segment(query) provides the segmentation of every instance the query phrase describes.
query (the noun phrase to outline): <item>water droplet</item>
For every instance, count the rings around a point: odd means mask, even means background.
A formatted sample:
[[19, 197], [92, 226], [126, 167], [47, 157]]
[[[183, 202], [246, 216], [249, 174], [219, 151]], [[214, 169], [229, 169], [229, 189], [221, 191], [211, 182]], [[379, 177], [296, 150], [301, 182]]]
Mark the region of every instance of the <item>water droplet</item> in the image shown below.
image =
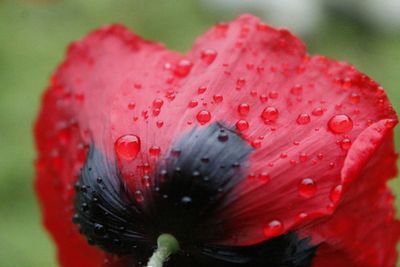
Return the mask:
[[264, 109], [261, 115], [261, 116], [264, 120], [267, 123], [276, 121], [279, 115], [279, 111], [274, 107], [268, 107]]
[[198, 105], [198, 101], [196, 100], [191, 100], [188, 105], [189, 108], [193, 108], [197, 106]]
[[239, 78], [238, 80], [237, 78], [236, 85], [236, 89], [239, 90], [246, 84], [246, 80], [243, 78]]
[[132, 102], [128, 103], [128, 108], [129, 110], [133, 110], [136, 106], [136, 104]]
[[397, 123], [397, 120], [393, 119], [387, 119], [385, 122], [385, 127], [389, 128], [390, 129], [395, 127]]
[[262, 144], [262, 141], [258, 139], [254, 140], [253, 140], [251, 144], [253, 148], [260, 148]]
[[238, 111], [240, 115], [244, 115], [248, 114], [249, 110], [250, 112], [250, 107], [247, 103], [243, 103], [238, 106]]
[[261, 182], [265, 183], [269, 181], [270, 179], [270, 177], [268, 173], [263, 172], [263, 173], [260, 174], [259, 177], [258, 177]]
[[117, 139], [114, 146], [118, 159], [123, 160], [134, 160], [137, 156], [141, 148], [141, 142], [139, 137], [135, 135], [131, 135], [130, 134], [122, 136], [121, 137]]
[[164, 124], [164, 122], [160, 120], [156, 122], [156, 124], [157, 128], [161, 128]]
[[93, 230], [96, 235], [102, 236], [106, 233], [105, 228], [102, 224], [96, 223], [95, 222]]
[[311, 120], [309, 115], [305, 113], [303, 113], [299, 115], [296, 121], [297, 121], [298, 124], [303, 125], [308, 124], [310, 121]]
[[203, 94], [207, 89], [207, 87], [205, 86], [200, 86], [199, 88], [198, 86], [197, 92], [198, 90], [198, 94]]
[[280, 235], [284, 232], [284, 226], [282, 222], [278, 220], [273, 220], [267, 224], [264, 228], [263, 230], [266, 237], [274, 237]]
[[312, 114], [312, 115], [317, 116], [322, 116], [324, 112], [324, 111], [323, 109], [318, 107], [318, 108], [313, 109]]
[[161, 151], [161, 148], [157, 146], [151, 146], [149, 150], [150, 155], [153, 156], [159, 156]]
[[217, 94], [213, 96], [213, 98], [215, 102], [215, 103], [219, 103], [223, 101], [223, 96], [221, 94]]
[[359, 103], [361, 98], [360, 95], [354, 92], [350, 94], [348, 98], [350, 103], [354, 104], [358, 104]]
[[239, 131], [243, 131], [248, 129], [249, 127], [249, 123], [245, 120], [240, 120], [236, 122], [236, 127]]
[[317, 187], [315, 181], [311, 178], [304, 178], [300, 183], [298, 187], [298, 191], [301, 196], [307, 198], [309, 198], [315, 195]]
[[134, 194], [134, 197], [137, 203], [142, 203], [144, 201], [144, 197], [142, 191], [140, 190], [136, 190]]
[[295, 85], [295, 86], [291, 88], [291, 91], [290, 89], [291, 94], [296, 95], [300, 95], [302, 93], [303, 89], [304, 88], [300, 85]]
[[264, 103], [268, 101], [268, 96], [264, 94], [261, 94], [259, 97], [259, 98], [262, 104], [263, 103]]
[[328, 129], [334, 133], [336, 134], [340, 134], [349, 132], [353, 127], [353, 123], [350, 117], [344, 114], [340, 114], [332, 117], [328, 122]]
[[202, 125], [210, 121], [211, 119], [211, 113], [207, 110], [202, 110], [198, 112], [196, 116], [198, 122]]
[[340, 146], [343, 150], [347, 150], [350, 149], [350, 148], [352, 144], [351, 140], [348, 138], [344, 138], [344, 139], [340, 141]]
[[342, 185], [339, 185], [335, 186], [332, 190], [330, 194], [330, 199], [333, 203], [337, 203], [340, 199], [342, 194], [342, 189], [343, 189]]
[[217, 52], [213, 49], [203, 49], [201, 53], [201, 60], [208, 65], [212, 63], [216, 59], [217, 55]]
[[174, 70], [174, 74], [179, 77], [185, 77], [189, 74], [191, 70], [193, 65], [192, 62], [187, 59], [183, 59], [179, 61]]
[[169, 89], [169, 91], [168, 89], [165, 95], [168, 100], [173, 101], [175, 99], [176, 95], [175, 91], [173, 89]]
[[155, 99], [153, 102], [153, 106], [154, 108], [158, 108], [159, 109], [163, 106], [164, 102], [162, 99]]
[[185, 196], [181, 198], [181, 203], [187, 205], [192, 203], [192, 198], [188, 196]]
[[[152, 112], [153, 116], [157, 117], [160, 113], [162, 111], [158, 108], [155, 108], [155, 110], [154, 108]], [[144, 116], [146, 118], [149, 116]]]
[[276, 91], [273, 91], [269, 92], [269, 97], [272, 99], [277, 99], [279, 97], [279, 93]]

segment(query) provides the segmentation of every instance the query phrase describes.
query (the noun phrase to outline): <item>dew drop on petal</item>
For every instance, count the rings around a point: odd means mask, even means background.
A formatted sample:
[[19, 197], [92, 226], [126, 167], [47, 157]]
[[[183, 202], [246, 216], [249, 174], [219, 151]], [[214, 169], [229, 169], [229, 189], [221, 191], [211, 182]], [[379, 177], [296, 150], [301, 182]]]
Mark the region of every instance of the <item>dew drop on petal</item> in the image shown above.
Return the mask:
[[339, 185], [335, 186], [332, 190], [330, 194], [330, 199], [333, 203], [337, 203], [340, 199], [342, 194], [342, 189], [343, 189], [342, 185]]
[[241, 115], [245, 115], [250, 111], [250, 107], [247, 103], [243, 103], [239, 105], [238, 108], [238, 113]]
[[299, 183], [298, 187], [298, 191], [301, 196], [307, 198], [309, 198], [315, 195], [317, 187], [315, 181], [311, 178], [305, 178]]
[[217, 56], [217, 52], [213, 49], [203, 49], [201, 53], [201, 60], [208, 65], [212, 63], [215, 59]]
[[191, 100], [188, 105], [189, 108], [193, 108], [197, 106], [198, 105], [198, 101], [196, 100]]
[[238, 120], [236, 123], [236, 127], [239, 131], [243, 131], [248, 129], [249, 127], [249, 123], [245, 120]]
[[268, 173], [263, 172], [258, 176], [260, 177], [258, 177], [261, 182], [265, 183], [269, 181], [270, 179], [270, 177]]
[[179, 61], [174, 70], [174, 74], [179, 77], [186, 77], [189, 73], [193, 65], [192, 62], [186, 59], [183, 59]]
[[149, 150], [150, 155], [153, 156], [159, 156], [161, 151], [161, 148], [157, 146], [151, 146]]
[[217, 94], [213, 96], [213, 101], [214, 99], [215, 103], [219, 103], [223, 101], [223, 96], [221, 94]]
[[164, 122], [160, 120], [156, 122], [156, 124], [157, 128], [161, 128], [164, 124]]
[[210, 121], [211, 119], [211, 113], [207, 110], [202, 110], [197, 113], [196, 118], [199, 123], [203, 125], [204, 124]]
[[350, 148], [352, 144], [351, 140], [348, 138], [344, 138], [344, 139], [340, 141], [340, 146], [343, 150], [347, 150], [350, 149]]
[[133, 110], [136, 106], [136, 104], [132, 102], [128, 103], [128, 108], [129, 110]]
[[259, 96], [261, 103], [264, 103], [268, 101], [268, 96], [264, 94], [262, 94]]
[[153, 106], [154, 108], [158, 108], [159, 109], [163, 106], [164, 102], [162, 99], [155, 99], [153, 102]]
[[272, 99], [277, 99], [279, 97], [279, 93], [276, 91], [273, 91], [269, 92], [269, 97]]
[[300, 114], [297, 118], [297, 120], [296, 120], [298, 124], [303, 125], [308, 124], [310, 121], [311, 120], [309, 115], [305, 113]]
[[133, 135], [127, 134], [129, 135], [124, 135], [118, 138], [115, 143], [114, 146], [115, 151], [118, 158], [118, 159], [123, 160], [134, 160], [137, 156], [140, 151], [141, 147], [141, 142], [139, 137], [135, 135]]
[[134, 197], [137, 203], [142, 203], [144, 201], [144, 197], [142, 191], [140, 190], [136, 190], [134, 194]]
[[393, 119], [389, 119], [385, 121], [385, 127], [389, 128], [390, 129], [395, 127], [397, 123], [397, 120]]
[[238, 80], [237, 78], [236, 85], [236, 89], [240, 90], [246, 83], [246, 80], [243, 78], [239, 78]]
[[354, 104], [358, 104], [359, 103], [361, 98], [359, 94], [355, 93], [351, 93], [348, 98], [350, 103]]
[[334, 133], [336, 134], [340, 134], [349, 132], [353, 127], [353, 122], [350, 117], [344, 114], [340, 114], [332, 117], [328, 122], [328, 129]]
[[312, 114], [312, 115], [317, 116], [322, 116], [324, 112], [324, 111], [323, 109], [318, 107], [318, 108], [313, 109]]
[[272, 122], [276, 121], [279, 115], [279, 110], [274, 107], [268, 107], [264, 109], [261, 115], [262, 118], [266, 121]]
[[263, 230], [266, 237], [274, 237], [279, 235], [283, 233], [284, 231], [284, 226], [282, 222], [278, 220], [272, 220], [265, 226]]
[[198, 86], [197, 92], [198, 90], [198, 94], [203, 94], [207, 89], [207, 87], [205, 86], [200, 86], [199, 88]]
[[302, 93], [303, 89], [304, 88], [300, 85], [295, 85], [295, 86], [291, 88], [291, 91], [290, 89], [291, 94], [296, 95], [300, 95]]
[[262, 144], [262, 141], [257, 139], [255, 141], [254, 139], [251, 143], [252, 147], [255, 148], [260, 148]]

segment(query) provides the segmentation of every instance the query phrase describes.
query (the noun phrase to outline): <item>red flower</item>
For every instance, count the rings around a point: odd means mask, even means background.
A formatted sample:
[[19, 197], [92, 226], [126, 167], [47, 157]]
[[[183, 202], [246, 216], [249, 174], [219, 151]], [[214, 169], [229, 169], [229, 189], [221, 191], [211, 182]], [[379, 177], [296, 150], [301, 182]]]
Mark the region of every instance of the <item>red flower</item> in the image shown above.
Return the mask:
[[181, 245], [181, 252], [171, 256], [167, 266], [377, 266], [396, 266], [396, 245], [400, 235], [400, 224], [394, 217], [393, 196], [385, 182], [396, 175], [396, 156], [393, 143], [393, 129], [397, 122], [396, 115], [383, 90], [378, 84], [346, 63], [336, 62], [321, 56], [307, 56], [303, 43], [287, 31], [273, 29], [252, 16], [245, 15], [228, 24], [218, 24], [196, 41], [191, 51], [186, 55], [168, 51], [162, 45], [144, 40], [118, 25], [102, 28], [70, 46], [65, 60], [52, 76], [35, 129], [38, 151], [36, 186], [44, 214], [44, 222], [57, 244], [59, 261], [62, 266], [143, 266], [155, 247], [157, 235], [165, 232], [173, 234]]

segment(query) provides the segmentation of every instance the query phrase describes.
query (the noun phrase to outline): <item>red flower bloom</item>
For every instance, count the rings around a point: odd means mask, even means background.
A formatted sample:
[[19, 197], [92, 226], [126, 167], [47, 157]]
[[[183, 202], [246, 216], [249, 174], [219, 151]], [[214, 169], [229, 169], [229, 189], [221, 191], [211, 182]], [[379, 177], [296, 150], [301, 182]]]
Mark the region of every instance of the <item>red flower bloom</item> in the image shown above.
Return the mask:
[[393, 196], [385, 182], [396, 174], [396, 156], [393, 143], [393, 129], [397, 122], [397, 117], [382, 88], [375, 82], [346, 63], [336, 62], [321, 56], [307, 56], [303, 43], [287, 31], [273, 29], [252, 16], [245, 15], [228, 24], [218, 24], [197, 40], [187, 56], [168, 51], [162, 45], [146, 41], [118, 25], [102, 28], [70, 46], [65, 60], [52, 76], [35, 129], [38, 151], [36, 188], [42, 205], [45, 224], [57, 244], [59, 260], [62, 266], [143, 266], [152, 253], [158, 234], [172, 233], [180, 243], [181, 251], [172, 256], [166, 266], [378, 266], [396, 266], [396, 245], [400, 235], [400, 224], [394, 217]]

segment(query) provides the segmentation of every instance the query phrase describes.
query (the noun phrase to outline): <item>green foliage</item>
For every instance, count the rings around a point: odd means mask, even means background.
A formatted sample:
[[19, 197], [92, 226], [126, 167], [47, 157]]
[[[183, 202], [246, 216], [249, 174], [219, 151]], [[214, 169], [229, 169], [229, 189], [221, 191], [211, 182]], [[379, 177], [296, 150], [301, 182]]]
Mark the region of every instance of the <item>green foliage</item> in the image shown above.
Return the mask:
[[[219, 18], [216, 14], [211, 15], [195, 1], [179, 0], [166, 1], [162, 0], [81, 0], [49, 1], [45, 4], [27, 0], [23, 1], [0, 1], [0, 133], [0, 258], [3, 265], [11, 267], [28, 266], [33, 267], [56, 266], [54, 248], [42, 227], [39, 209], [32, 187], [33, 177], [33, 162], [35, 155], [31, 129], [38, 110], [41, 94], [46, 86], [49, 75], [63, 57], [66, 45], [72, 40], [80, 38], [89, 31], [101, 25], [116, 22], [124, 23], [137, 33], [147, 38], [163, 42], [170, 48], [182, 51], [188, 50], [195, 37], [221, 18], [228, 19], [235, 17], [232, 13]], [[334, 17], [319, 33], [306, 41], [313, 53], [323, 54], [353, 63], [360, 69], [376, 79], [387, 89], [396, 109], [400, 111], [400, 48], [400, 34], [387, 35], [362, 29], [351, 21], [341, 20]], [[400, 195], [400, 181], [396, 181], [392, 183], [397, 194]], [[399, 141], [400, 132], [397, 128], [397, 140]], [[400, 149], [400, 141], [396, 146]]]

